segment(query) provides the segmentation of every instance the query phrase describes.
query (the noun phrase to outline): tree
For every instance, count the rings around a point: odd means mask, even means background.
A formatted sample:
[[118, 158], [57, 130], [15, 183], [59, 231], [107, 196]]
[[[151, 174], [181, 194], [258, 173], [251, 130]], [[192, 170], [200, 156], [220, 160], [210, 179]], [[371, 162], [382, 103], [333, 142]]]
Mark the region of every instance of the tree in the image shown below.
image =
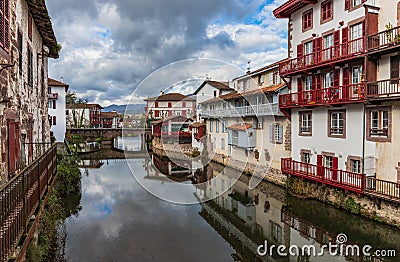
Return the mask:
[[84, 105], [88, 103], [88, 99], [86, 98], [77, 98], [76, 93], [71, 91], [68, 91], [66, 95], [66, 104], [75, 105], [79, 104], [83, 105], [81, 112], [78, 111], [74, 108], [72, 108], [72, 127], [77, 128], [81, 128], [83, 125], [84, 117], [84, 113], [86, 106]]

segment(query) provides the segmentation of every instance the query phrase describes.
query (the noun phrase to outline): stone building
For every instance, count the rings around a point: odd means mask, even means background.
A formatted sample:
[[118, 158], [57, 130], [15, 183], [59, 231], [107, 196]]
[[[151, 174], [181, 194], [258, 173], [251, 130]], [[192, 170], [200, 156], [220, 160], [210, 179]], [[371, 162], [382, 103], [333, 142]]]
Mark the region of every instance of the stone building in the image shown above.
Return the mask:
[[45, 149], [45, 143], [50, 143], [50, 127], [48, 116], [47, 80], [48, 76], [48, 58], [58, 58], [59, 46], [53, 31], [51, 20], [44, 0], [32, 1], [13, 0], [0, 2], [0, 12], [3, 18], [0, 22], [0, 95], [0, 182], [8, 179], [30, 162]]

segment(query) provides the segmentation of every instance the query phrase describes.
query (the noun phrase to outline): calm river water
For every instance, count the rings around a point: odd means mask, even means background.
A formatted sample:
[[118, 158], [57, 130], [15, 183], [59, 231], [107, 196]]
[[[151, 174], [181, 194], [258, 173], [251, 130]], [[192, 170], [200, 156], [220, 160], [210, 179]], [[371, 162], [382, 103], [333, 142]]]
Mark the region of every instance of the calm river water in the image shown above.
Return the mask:
[[[374, 249], [393, 250], [400, 255], [400, 231], [394, 228], [366, 220], [317, 202], [288, 197], [284, 189], [268, 183], [263, 183], [253, 190], [249, 190], [247, 185], [248, 177], [241, 177], [237, 182], [233, 171], [211, 163], [204, 170], [199, 170], [189, 179], [182, 178], [183, 172], [191, 163], [180, 168], [168, 163], [168, 159], [153, 155], [152, 159], [133, 159], [125, 161], [107, 161], [98, 168], [83, 170], [81, 208], [77, 215], [69, 217], [66, 221], [67, 240], [65, 244], [65, 257], [67, 261], [308, 261], [364, 261], [359, 257], [332, 255], [327, 251], [321, 256], [300, 255], [281, 257], [275, 252], [271, 255], [257, 256], [257, 247], [267, 241], [269, 245], [299, 246], [312, 245], [319, 251], [324, 244], [335, 243], [338, 234], [345, 233], [348, 241], [344, 244], [360, 246], [369, 245]], [[182, 198], [195, 200], [216, 197], [212, 201], [190, 205], [172, 204], [152, 195], [140, 185], [138, 181], [146, 187], [161, 192], [168, 192], [178, 199]], [[172, 173], [182, 183], [189, 185], [185, 190], [180, 190], [176, 183], [166, 176]], [[398, 258], [376, 258], [368, 261], [400, 261]], [[135, 171], [134, 177], [129, 166]], [[208, 182], [196, 185], [195, 182]]]

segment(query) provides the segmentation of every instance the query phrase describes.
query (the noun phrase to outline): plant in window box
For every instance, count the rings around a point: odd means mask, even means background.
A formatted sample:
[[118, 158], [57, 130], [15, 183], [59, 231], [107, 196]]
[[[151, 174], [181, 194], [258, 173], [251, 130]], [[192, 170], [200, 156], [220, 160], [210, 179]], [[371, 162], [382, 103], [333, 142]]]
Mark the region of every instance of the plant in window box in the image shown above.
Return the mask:
[[397, 45], [398, 44], [400, 44], [400, 34], [397, 34], [394, 39], [394, 43]]
[[393, 42], [393, 26], [389, 21], [389, 23], [385, 25], [386, 29], [385, 36], [386, 34], [386, 39], [389, 45], [390, 44]]

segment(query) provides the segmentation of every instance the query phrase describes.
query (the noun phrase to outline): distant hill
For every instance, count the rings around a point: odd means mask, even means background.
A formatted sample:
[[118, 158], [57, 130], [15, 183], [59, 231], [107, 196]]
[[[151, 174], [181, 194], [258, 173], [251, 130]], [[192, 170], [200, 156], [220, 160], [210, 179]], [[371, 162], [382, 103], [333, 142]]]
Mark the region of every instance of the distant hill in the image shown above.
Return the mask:
[[[103, 112], [116, 111], [119, 113], [125, 113], [125, 112], [127, 105], [118, 105], [112, 104], [112, 105], [105, 107], [104, 106]], [[126, 113], [131, 114], [143, 114], [144, 112], [144, 107], [147, 105], [143, 104], [135, 104], [129, 106], [129, 112]]]

